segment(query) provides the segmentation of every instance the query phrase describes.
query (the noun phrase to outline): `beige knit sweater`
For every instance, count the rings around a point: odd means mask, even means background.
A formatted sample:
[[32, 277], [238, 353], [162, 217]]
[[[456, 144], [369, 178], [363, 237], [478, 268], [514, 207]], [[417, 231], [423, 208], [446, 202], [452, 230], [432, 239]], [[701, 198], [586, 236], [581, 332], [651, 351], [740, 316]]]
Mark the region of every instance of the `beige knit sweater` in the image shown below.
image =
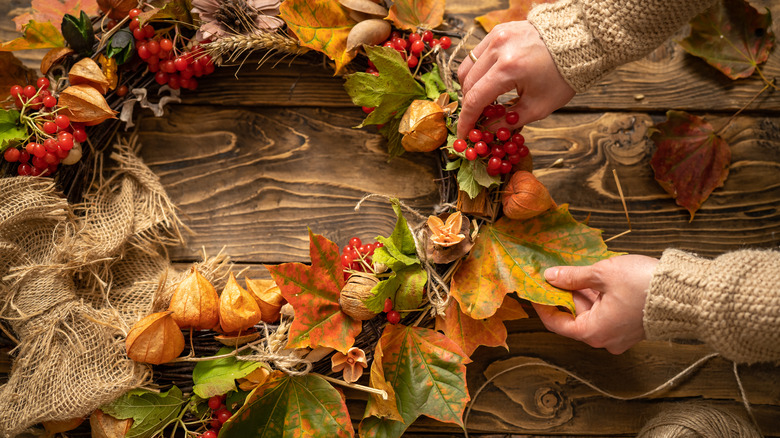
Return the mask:
[[780, 362], [780, 252], [761, 250], [743, 250], [727, 253], [712, 260], [700, 258], [688, 253], [671, 249], [664, 252], [654, 273], [647, 296], [644, 312], [644, 326], [647, 337], [652, 340], [695, 339], [703, 341], [727, 358], [742, 363], [769, 362]]
[[641, 58], [657, 47], [692, 18], [712, 4], [715, 0], [561, 0], [555, 3], [538, 5], [528, 14], [528, 20], [539, 32], [563, 77], [577, 93], [584, 91], [613, 69], [625, 63]]

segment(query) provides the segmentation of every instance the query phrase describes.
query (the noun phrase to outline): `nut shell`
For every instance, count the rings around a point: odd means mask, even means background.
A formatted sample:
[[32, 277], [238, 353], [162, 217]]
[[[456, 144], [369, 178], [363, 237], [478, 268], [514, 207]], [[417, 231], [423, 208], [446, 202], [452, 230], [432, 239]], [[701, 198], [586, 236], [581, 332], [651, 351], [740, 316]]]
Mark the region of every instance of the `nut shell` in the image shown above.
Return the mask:
[[378, 315], [378, 312], [374, 312], [366, 307], [365, 301], [372, 296], [371, 291], [374, 286], [379, 283], [379, 279], [373, 274], [357, 272], [351, 275], [346, 284], [341, 291], [339, 299], [339, 303], [343, 312], [354, 319], [361, 321], [370, 319]]

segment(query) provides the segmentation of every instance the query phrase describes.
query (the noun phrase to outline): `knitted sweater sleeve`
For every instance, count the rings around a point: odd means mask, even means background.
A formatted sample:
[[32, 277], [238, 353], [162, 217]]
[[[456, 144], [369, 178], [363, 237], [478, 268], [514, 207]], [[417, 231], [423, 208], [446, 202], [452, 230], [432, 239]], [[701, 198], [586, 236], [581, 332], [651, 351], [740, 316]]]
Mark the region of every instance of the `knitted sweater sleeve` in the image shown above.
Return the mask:
[[648, 290], [644, 313], [644, 327], [648, 339], [662, 340], [683, 339], [696, 339], [705, 342], [725, 357], [740, 363], [771, 362], [780, 362], [780, 251], [744, 250], [727, 253], [712, 260], [700, 258], [688, 253], [676, 250], [666, 250], [658, 263]]
[[714, 0], [560, 0], [555, 3], [538, 5], [528, 14], [528, 20], [539, 32], [563, 77], [577, 93], [584, 91], [607, 73], [625, 63], [641, 58], [663, 43], [667, 38], [700, 12], [713, 4]]

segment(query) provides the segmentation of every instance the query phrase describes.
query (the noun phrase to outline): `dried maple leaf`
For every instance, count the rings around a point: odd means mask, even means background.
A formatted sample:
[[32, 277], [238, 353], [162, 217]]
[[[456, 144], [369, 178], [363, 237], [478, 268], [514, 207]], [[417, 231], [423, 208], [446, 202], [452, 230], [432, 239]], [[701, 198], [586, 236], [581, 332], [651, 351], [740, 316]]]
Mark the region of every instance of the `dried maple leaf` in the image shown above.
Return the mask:
[[387, 18], [392, 21], [396, 27], [416, 32], [418, 27], [422, 27], [428, 29], [432, 29], [437, 27], [442, 23], [445, 6], [445, 0], [396, 0], [390, 10]]
[[480, 320], [476, 320], [461, 312], [457, 300], [451, 300], [444, 317], [436, 317], [436, 329], [443, 332], [446, 336], [454, 341], [463, 349], [465, 354], [470, 357], [477, 348], [482, 345], [490, 347], [502, 346], [508, 349], [506, 342], [507, 330], [502, 321], [526, 318], [528, 317], [519, 302], [507, 295], [501, 306], [492, 317]]
[[285, 0], [280, 7], [280, 17], [287, 23], [289, 30], [293, 32], [301, 42], [301, 45], [323, 53], [335, 62], [335, 74], [339, 74], [343, 68], [347, 64], [356, 56], [356, 52], [347, 51], [347, 41], [350, 30], [355, 26], [356, 22], [350, 18], [346, 9], [342, 8], [338, 2], [333, 0]]
[[691, 20], [691, 34], [679, 43], [689, 53], [702, 59], [732, 79], [746, 78], [753, 74], [758, 65], [766, 61], [774, 43], [774, 36], [771, 29], [772, 21], [770, 11], [762, 15], [746, 1], [738, 0], [726, 0], [717, 2], [713, 7]]
[[575, 310], [571, 292], [555, 288], [544, 280], [543, 271], [549, 267], [561, 265], [588, 265], [617, 254], [608, 251], [601, 237], [601, 231], [586, 226], [576, 221], [569, 212], [565, 204], [533, 218], [519, 222], [505, 217], [491, 225], [483, 226], [469, 255], [454, 274], [451, 286], [451, 294], [460, 304], [461, 311], [474, 319], [483, 319], [492, 316], [501, 305], [507, 293], [516, 292], [520, 298], [542, 304], [567, 307], [573, 314]]
[[489, 33], [496, 25], [506, 22], [526, 20], [527, 15], [531, 8], [537, 4], [548, 3], [554, 2], [554, 0], [509, 0], [509, 7], [505, 9], [491, 11], [484, 15], [476, 17], [476, 21]]
[[32, 0], [31, 4], [32, 13], [25, 13], [18, 16], [13, 19], [17, 31], [22, 31], [25, 25], [31, 20], [43, 23], [48, 21], [58, 27], [65, 13], [78, 16], [80, 11], [84, 11], [87, 15], [95, 15], [98, 10], [98, 5], [96, 0]]
[[339, 303], [339, 294], [345, 283], [341, 265], [339, 247], [324, 237], [313, 233], [309, 229], [311, 267], [300, 263], [287, 263], [275, 266], [267, 266], [277, 284], [280, 288], [284, 297], [294, 309], [295, 317], [290, 328], [287, 348], [329, 347], [345, 353], [354, 345], [355, 339], [362, 329], [362, 324], [342, 312]]
[[651, 138], [658, 148], [651, 159], [651, 166], [655, 173], [655, 178], [664, 189], [675, 198], [676, 203], [689, 211], [692, 221], [695, 213], [716, 187], [722, 186], [728, 175], [731, 158], [731, 151], [726, 141], [716, 134], [711, 125], [701, 118], [681, 111], [667, 111], [667, 121], [657, 124]]

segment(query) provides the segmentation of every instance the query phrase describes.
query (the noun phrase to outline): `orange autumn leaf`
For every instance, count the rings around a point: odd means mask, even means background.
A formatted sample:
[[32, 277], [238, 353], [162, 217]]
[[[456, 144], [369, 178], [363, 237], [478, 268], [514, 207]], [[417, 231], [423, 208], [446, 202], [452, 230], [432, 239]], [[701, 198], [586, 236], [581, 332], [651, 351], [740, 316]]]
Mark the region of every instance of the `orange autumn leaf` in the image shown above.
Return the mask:
[[356, 52], [347, 52], [347, 39], [350, 31], [357, 23], [349, 17], [347, 10], [334, 0], [285, 0], [280, 7], [280, 16], [287, 24], [289, 28], [301, 42], [301, 45], [323, 53], [335, 62], [336, 75], [356, 56]]
[[63, 17], [66, 14], [78, 16], [82, 10], [88, 15], [95, 15], [98, 10], [97, 0], [32, 0], [31, 4], [32, 13], [28, 12], [21, 14], [13, 19], [16, 25], [16, 30], [21, 31], [28, 22], [32, 20], [39, 22], [49, 22], [59, 27]]
[[21, 84], [34, 83], [37, 77], [35, 71], [26, 67], [12, 52], [0, 52], [0, 101], [4, 100], [10, 96], [10, 88], [16, 84]]
[[528, 12], [537, 4], [548, 3], [553, 3], [555, 0], [509, 0], [509, 7], [506, 9], [494, 10], [482, 16], [477, 17], [476, 20], [488, 33], [497, 25], [505, 22], [526, 20]]
[[90, 125], [98, 124], [110, 118], [115, 118], [115, 112], [110, 108], [103, 95], [95, 88], [86, 84], [72, 85], [61, 92], [59, 98], [59, 105], [63, 107], [62, 113], [68, 116], [70, 121]]
[[503, 321], [527, 318], [528, 316], [518, 301], [506, 295], [501, 306], [492, 317], [480, 320], [474, 319], [461, 312], [457, 300], [451, 300], [444, 317], [436, 317], [436, 329], [442, 332], [460, 346], [468, 357], [481, 345], [491, 347], [502, 346], [508, 349], [506, 342], [507, 331]]
[[48, 22], [43, 23], [32, 20], [28, 22], [23, 31], [23, 36], [0, 44], [0, 51], [9, 51], [39, 49], [61, 47], [65, 46], [65, 41], [59, 29], [59, 25], [56, 26]]
[[432, 29], [437, 27], [442, 23], [445, 6], [445, 0], [397, 0], [389, 10], [388, 19], [391, 20], [396, 27], [416, 32], [418, 27], [422, 27], [428, 29]]

